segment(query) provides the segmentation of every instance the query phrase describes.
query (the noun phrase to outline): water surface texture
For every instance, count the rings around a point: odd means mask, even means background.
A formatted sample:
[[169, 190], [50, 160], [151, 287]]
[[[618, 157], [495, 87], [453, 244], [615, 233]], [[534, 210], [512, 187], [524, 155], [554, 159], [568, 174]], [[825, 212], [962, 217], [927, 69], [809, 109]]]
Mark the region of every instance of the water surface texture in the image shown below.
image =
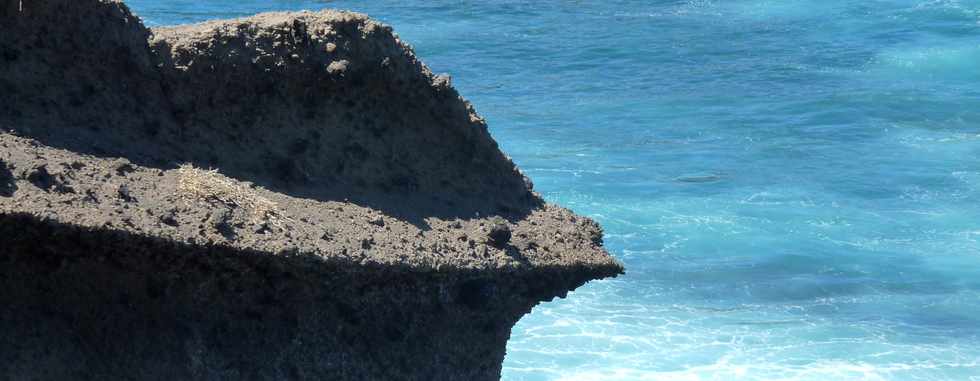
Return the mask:
[[627, 265], [627, 276], [590, 284], [563, 300], [539, 306], [514, 329], [503, 371], [506, 380], [980, 380], [980, 0], [720, 1], [443, 1], [129, 0], [130, 6], [152, 26], [248, 15], [259, 11], [334, 8], [358, 10], [391, 24], [435, 71], [452, 73], [455, 85], [485, 117], [500, 144], [535, 181], [544, 197], [599, 220], [607, 230], [607, 247]]

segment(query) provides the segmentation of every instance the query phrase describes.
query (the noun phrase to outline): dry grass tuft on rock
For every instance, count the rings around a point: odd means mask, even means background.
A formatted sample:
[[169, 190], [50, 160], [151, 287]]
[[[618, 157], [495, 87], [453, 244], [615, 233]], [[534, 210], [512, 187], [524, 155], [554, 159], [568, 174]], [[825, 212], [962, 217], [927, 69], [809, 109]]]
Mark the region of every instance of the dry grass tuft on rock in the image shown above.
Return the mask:
[[222, 175], [215, 169], [205, 170], [197, 168], [189, 164], [183, 164], [178, 169], [177, 192], [181, 198], [189, 200], [205, 200], [211, 202], [219, 202], [234, 208], [241, 208], [246, 210], [254, 223], [270, 223], [277, 224], [281, 219], [276, 203], [259, 195], [251, 188]]

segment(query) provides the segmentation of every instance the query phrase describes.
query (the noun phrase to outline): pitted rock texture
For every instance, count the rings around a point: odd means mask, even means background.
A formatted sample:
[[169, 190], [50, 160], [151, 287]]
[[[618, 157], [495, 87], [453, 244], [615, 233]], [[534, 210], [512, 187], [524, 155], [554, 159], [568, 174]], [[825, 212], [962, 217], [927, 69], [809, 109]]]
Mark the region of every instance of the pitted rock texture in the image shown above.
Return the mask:
[[512, 162], [498, 149], [481, 117], [450, 85], [449, 77], [433, 75], [388, 27], [359, 14], [333, 11], [265, 14], [244, 19], [149, 30], [120, 2], [105, 0], [0, 1], [0, 313], [0, 379], [418, 379], [497, 379], [512, 324], [539, 302], [563, 296], [586, 281], [620, 274], [624, 269], [602, 249], [602, 231], [595, 222], [543, 201]]

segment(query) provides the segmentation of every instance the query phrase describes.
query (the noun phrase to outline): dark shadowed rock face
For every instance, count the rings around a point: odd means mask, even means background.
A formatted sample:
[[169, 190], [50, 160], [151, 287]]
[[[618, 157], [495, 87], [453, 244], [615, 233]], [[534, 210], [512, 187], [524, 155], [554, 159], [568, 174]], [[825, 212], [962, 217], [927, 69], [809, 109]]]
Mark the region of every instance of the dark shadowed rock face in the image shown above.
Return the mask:
[[370, 379], [497, 379], [512, 324], [539, 302], [562, 296], [589, 280], [618, 275], [623, 268], [602, 249], [602, 231], [593, 221], [544, 202], [491, 138], [483, 121], [442, 77], [434, 76], [387, 27], [358, 14], [342, 12], [282, 13], [149, 31], [119, 1], [89, 0], [0, 1], [0, 249], [0, 379]]
[[0, 197], [12, 197], [16, 190], [16, 186], [15, 179], [11, 171], [7, 166], [5, 162], [0, 161]]

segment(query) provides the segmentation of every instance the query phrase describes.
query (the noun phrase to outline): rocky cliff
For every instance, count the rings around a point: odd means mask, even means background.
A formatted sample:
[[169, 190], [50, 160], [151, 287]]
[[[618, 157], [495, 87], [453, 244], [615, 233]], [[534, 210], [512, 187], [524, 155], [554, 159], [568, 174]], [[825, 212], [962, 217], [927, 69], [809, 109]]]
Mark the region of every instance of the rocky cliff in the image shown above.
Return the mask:
[[498, 379], [510, 328], [536, 304], [563, 295], [586, 281], [621, 274], [623, 268], [602, 249], [601, 229], [593, 221], [544, 202], [491, 138], [484, 122], [443, 76], [434, 76], [388, 27], [359, 14], [335, 11], [263, 14], [244, 19], [149, 30], [120, 2], [105, 0], [0, 0], [0, 379], [76, 379], [205, 380], [246, 379], [419, 380]]

